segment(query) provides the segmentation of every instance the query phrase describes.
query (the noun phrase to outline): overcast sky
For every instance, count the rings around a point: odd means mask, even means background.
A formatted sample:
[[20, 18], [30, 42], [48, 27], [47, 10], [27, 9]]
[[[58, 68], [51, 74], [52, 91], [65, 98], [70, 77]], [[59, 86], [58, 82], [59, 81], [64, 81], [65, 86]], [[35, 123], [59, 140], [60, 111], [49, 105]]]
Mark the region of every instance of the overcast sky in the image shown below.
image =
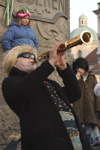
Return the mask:
[[100, 2], [100, 0], [70, 0], [70, 32], [79, 27], [79, 20], [80, 14], [81, 16], [83, 12], [85, 14], [88, 19], [88, 24], [87, 26], [91, 28], [97, 32], [98, 32], [97, 21], [97, 16], [93, 11], [98, 9], [98, 4], [96, 4]]

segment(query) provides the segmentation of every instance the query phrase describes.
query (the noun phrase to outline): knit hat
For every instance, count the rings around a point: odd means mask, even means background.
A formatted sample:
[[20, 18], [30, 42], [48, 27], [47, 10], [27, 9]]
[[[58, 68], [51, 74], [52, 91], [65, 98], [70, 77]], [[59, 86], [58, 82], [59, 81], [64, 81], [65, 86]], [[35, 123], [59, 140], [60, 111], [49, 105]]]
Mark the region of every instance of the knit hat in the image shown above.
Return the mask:
[[28, 15], [31, 16], [31, 15], [27, 7], [26, 6], [22, 7], [23, 11], [24, 12], [17, 13], [17, 17], [18, 15], [21, 19], [22, 18]]

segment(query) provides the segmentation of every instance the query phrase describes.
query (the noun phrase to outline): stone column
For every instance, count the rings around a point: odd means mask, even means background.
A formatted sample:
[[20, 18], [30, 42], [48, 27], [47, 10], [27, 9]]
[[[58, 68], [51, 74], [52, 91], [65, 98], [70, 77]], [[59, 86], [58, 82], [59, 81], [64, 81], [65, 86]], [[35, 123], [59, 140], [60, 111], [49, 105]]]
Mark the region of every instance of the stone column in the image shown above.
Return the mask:
[[98, 52], [97, 53], [99, 61], [100, 61], [100, 3], [98, 3], [98, 10], [93, 11], [97, 16], [97, 22], [98, 24], [97, 23], [98, 29]]

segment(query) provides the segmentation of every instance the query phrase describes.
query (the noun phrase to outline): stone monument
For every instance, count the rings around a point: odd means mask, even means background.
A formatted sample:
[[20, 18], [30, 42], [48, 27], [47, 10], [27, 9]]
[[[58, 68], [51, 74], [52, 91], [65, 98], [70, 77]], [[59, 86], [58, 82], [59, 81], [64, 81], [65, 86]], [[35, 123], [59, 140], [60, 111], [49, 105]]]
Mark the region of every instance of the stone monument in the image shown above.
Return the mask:
[[[2, 61], [4, 53], [4, 51], [2, 47], [2, 40], [4, 35], [7, 31], [12, 21], [16, 19], [16, 12], [20, 9], [22, 9], [22, 6], [27, 6], [32, 16], [31, 17], [31, 26], [34, 30], [39, 41], [39, 47], [37, 51], [38, 55], [48, 50], [55, 44], [59, 41], [66, 41], [70, 39], [70, 0], [0, 0], [0, 50], [0, 98], [0, 145], [5, 145], [8, 137], [12, 132], [15, 132], [20, 133], [19, 119], [18, 118], [14, 113], [7, 105], [4, 100], [2, 95], [1, 86], [3, 80], [6, 76], [6, 75], [2, 67]], [[67, 50], [66, 54], [64, 56], [66, 60], [69, 64], [71, 64], [73, 60], [73, 56], [70, 54], [70, 50]], [[58, 76], [57, 72], [56, 71], [48, 78], [50, 78], [57, 81], [58, 82], [62, 85], [62, 81]], [[39, 66], [41, 62], [38, 62]], [[6, 12], [5, 14], [5, 10], [7, 10]]]

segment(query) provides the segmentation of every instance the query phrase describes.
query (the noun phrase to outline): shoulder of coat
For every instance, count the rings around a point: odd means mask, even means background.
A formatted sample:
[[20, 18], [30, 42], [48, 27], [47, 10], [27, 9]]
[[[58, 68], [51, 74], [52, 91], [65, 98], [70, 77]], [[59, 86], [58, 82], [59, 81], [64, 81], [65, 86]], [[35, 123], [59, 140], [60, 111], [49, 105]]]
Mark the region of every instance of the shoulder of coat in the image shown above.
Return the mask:
[[95, 78], [95, 75], [93, 73], [89, 73], [89, 77], [91, 78]]

